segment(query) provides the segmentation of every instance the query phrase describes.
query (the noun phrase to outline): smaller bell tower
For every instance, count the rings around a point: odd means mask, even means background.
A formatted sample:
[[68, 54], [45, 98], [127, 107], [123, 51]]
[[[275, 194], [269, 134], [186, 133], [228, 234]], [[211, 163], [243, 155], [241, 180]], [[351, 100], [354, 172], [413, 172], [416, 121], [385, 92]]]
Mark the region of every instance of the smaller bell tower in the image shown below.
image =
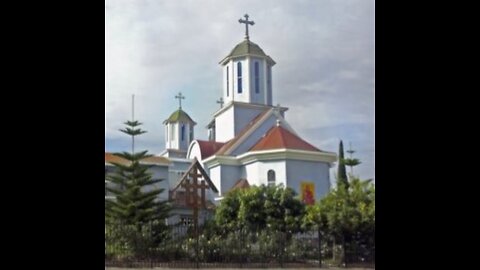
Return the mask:
[[179, 94], [174, 97], [179, 100], [179, 109], [172, 113], [169, 118], [162, 123], [165, 125], [165, 151], [160, 154], [161, 156], [179, 158], [185, 158], [190, 142], [194, 140], [194, 127], [196, 123], [186, 112], [182, 110], [182, 99], [186, 99], [185, 98], [180, 91]]

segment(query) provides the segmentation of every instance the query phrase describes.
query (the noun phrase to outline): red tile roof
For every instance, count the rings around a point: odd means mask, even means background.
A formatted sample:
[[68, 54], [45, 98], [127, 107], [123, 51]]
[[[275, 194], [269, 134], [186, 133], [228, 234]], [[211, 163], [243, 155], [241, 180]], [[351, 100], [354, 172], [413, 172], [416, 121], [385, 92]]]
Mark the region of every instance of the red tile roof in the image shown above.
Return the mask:
[[289, 149], [293, 149], [311, 151], [315, 151], [322, 152], [322, 151], [303, 140], [289, 131], [280, 126], [275, 126], [268, 131], [265, 136], [260, 139], [250, 150], [251, 151], [265, 150], [276, 149], [282, 149], [284, 148]]
[[[115, 155], [111, 153], [105, 152], [105, 162], [110, 164], [114, 163], [118, 163], [124, 165], [128, 165], [129, 161], [121, 157]], [[169, 164], [170, 162], [167, 158], [163, 157], [155, 156], [151, 156], [153, 157], [148, 157], [142, 160], [141, 159], [141, 163], [145, 163], [162, 164]]]
[[124, 165], [126, 165], [128, 161], [120, 157], [114, 155], [110, 153], [105, 152], [105, 162], [108, 163], [118, 163]]
[[217, 152], [225, 143], [217, 142], [213, 141], [209, 141], [197, 140], [198, 143], [200, 148], [201, 154], [201, 158], [204, 159], [205, 159], [211, 156]]
[[247, 179], [242, 178], [240, 179], [239, 179], [229, 191], [232, 191], [238, 189], [247, 189], [251, 186], [250, 185]]

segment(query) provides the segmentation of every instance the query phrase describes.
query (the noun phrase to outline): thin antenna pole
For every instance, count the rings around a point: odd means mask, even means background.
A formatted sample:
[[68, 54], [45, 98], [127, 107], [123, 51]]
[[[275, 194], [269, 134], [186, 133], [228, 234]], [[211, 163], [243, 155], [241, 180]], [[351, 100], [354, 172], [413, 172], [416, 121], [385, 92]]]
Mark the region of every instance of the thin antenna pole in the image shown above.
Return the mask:
[[[135, 96], [133, 93], [132, 98], [132, 123], [134, 120], [134, 96]], [[132, 135], [132, 155], [134, 155], [134, 137], [136, 136]]]

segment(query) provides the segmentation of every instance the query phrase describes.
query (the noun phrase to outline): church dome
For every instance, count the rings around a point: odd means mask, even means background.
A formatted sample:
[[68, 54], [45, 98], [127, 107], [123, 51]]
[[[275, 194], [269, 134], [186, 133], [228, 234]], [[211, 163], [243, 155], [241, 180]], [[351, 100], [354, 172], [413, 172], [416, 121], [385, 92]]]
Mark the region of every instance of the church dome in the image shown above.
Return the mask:
[[268, 60], [272, 65], [275, 64], [274, 60], [269, 56], [265, 54], [265, 53], [260, 47], [260, 46], [252, 42], [249, 39], [245, 39], [245, 40], [235, 46], [234, 49], [219, 63], [224, 63], [228, 60], [232, 58], [240, 57], [249, 55], [252, 56], [257, 56], [267, 58], [267, 62]]
[[186, 112], [181, 109], [178, 109], [178, 110], [172, 113], [168, 119], [167, 119], [163, 122], [164, 124], [168, 123], [183, 122], [189, 122], [194, 124], [195, 126], [196, 122], [192, 120], [192, 119]]

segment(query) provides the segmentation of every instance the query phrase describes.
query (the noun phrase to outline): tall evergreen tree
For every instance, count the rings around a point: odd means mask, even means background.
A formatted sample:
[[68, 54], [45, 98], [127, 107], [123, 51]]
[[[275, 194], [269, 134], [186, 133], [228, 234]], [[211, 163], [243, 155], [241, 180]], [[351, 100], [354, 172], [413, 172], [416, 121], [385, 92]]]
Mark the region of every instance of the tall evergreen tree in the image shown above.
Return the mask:
[[162, 179], [153, 179], [151, 173], [147, 170], [151, 167], [140, 163], [141, 160], [153, 156], [146, 153], [149, 151], [135, 152], [134, 147], [134, 141], [135, 137], [147, 132], [138, 127], [142, 124], [137, 121], [126, 121], [126, 129], [121, 129], [120, 131], [132, 137], [132, 153], [124, 152], [114, 154], [128, 161], [126, 164], [114, 163], [115, 169], [112, 173], [107, 174], [106, 179], [114, 185], [106, 188], [114, 197], [114, 200], [105, 200], [106, 207], [105, 214], [107, 219], [127, 225], [135, 225], [140, 231], [143, 224], [153, 221], [158, 221], [163, 222], [169, 215], [170, 207], [168, 201], [158, 201], [158, 195], [165, 191], [162, 189], [151, 186], [164, 180]]
[[346, 171], [344, 153], [343, 144], [342, 140], [340, 140], [339, 149], [338, 169], [337, 174], [337, 185], [339, 186], [343, 186], [347, 188], [348, 188], [348, 180]]
[[357, 165], [361, 164], [360, 160], [356, 158], [353, 158], [353, 153], [355, 153], [355, 152], [352, 148], [350, 142], [350, 149], [346, 152], [351, 156], [348, 158], [344, 159], [344, 163], [345, 165], [350, 167], [350, 177], [352, 178], [354, 177], [353, 172], [353, 167], [357, 166]]

